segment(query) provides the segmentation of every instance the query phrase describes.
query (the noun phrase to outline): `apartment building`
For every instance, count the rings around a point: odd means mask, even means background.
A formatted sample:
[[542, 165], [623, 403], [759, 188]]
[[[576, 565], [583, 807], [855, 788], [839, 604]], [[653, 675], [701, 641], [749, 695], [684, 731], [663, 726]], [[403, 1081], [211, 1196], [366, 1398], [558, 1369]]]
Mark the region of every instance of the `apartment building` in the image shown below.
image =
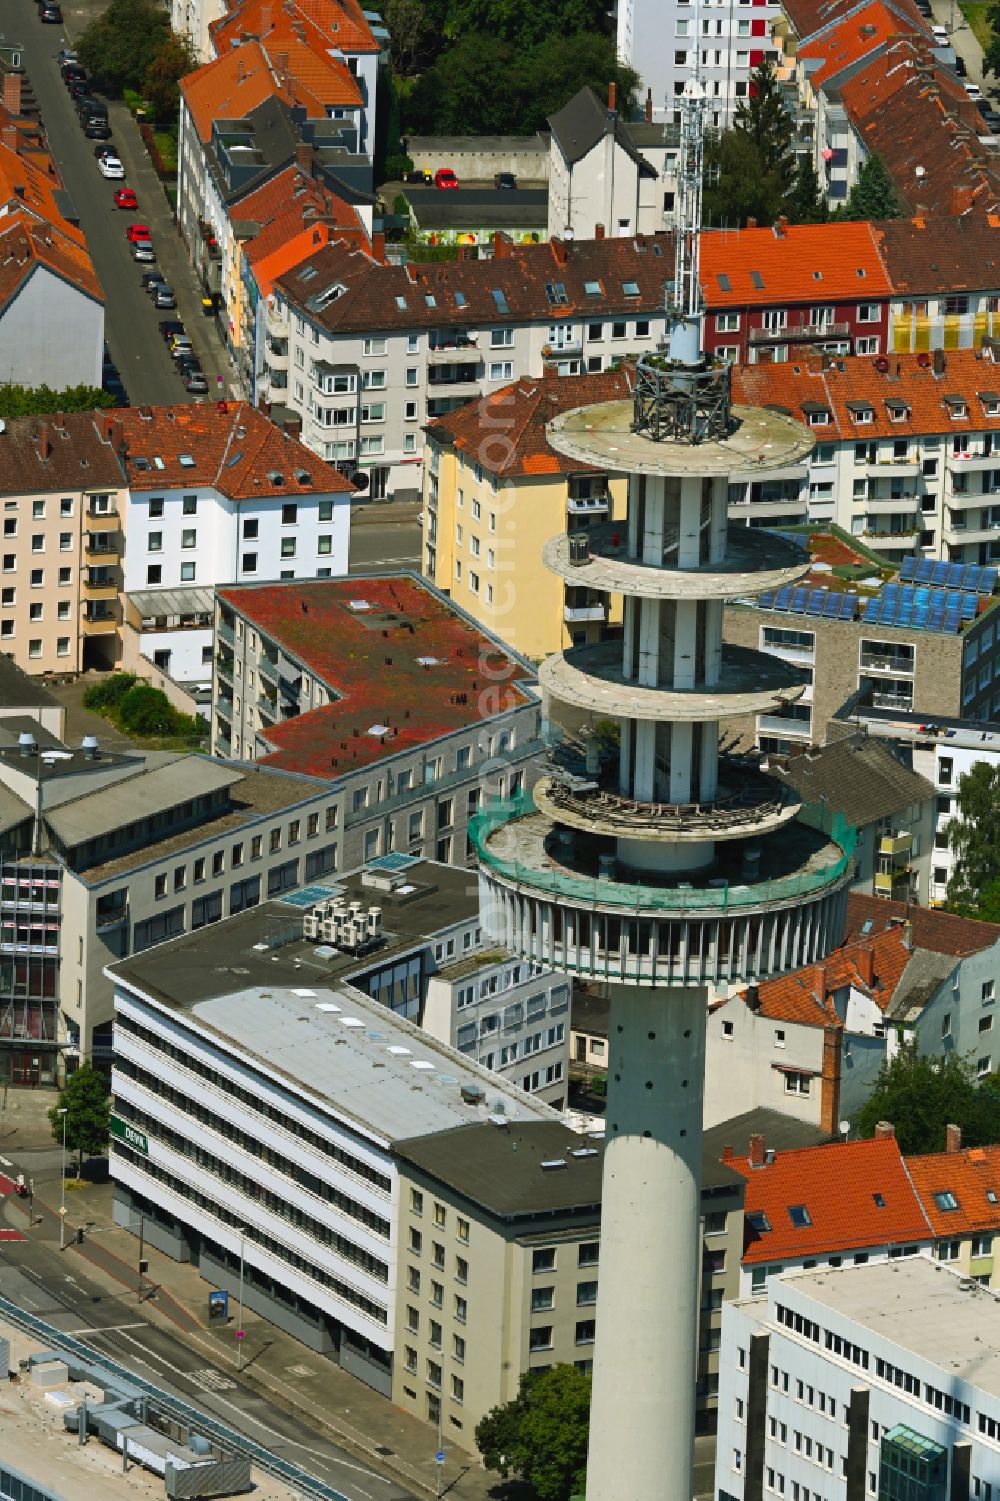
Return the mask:
[[364, 576], [286, 585], [228, 588], [218, 590], [212, 736], [213, 753], [325, 780], [343, 807], [344, 829], [356, 864], [396, 851], [463, 865], [469, 857], [468, 822], [485, 799], [513, 795], [529, 783], [540, 748], [540, 709], [529, 665], [429, 585], [410, 575]]
[[626, 481], [622, 475], [602, 474], [573, 463], [549, 447], [545, 426], [558, 413], [599, 400], [629, 399], [632, 387], [631, 368], [624, 365], [605, 374], [524, 379], [427, 423], [427, 461], [424, 466], [423, 572], [488, 630], [496, 633], [534, 661], [566, 646], [600, 641], [614, 622], [620, 622], [620, 601], [567, 583], [544, 565], [543, 545], [563, 532], [586, 534], [590, 526], [613, 522], [624, 513]]
[[[104, 598], [87, 602], [87, 617], [101, 622], [113, 641], [121, 628], [130, 633], [128, 659], [144, 658], [185, 686], [208, 686], [212, 679], [213, 586], [260, 578], [300, 579], [343, 573], [347, 568], [352, 487], [344, 477], [247, 403], [215, 403], [162, 408], [132, 407], [101, 420], [112, 450], [119, 457], [128, 489], [124, 528], [129, 538], [126, 552], [123, 535], [106, 532], [108, 574], [118, 586]], [[117, 590], [126, 596], [126, 624], [122, 628]]]
[[[760, 604], [745, 602], [726, 605], [723, 640], [761, 648], [802, 668], [808, 686], [799, 701], [770, 714], [729, 722], [743, 744], [754, 744], [767, 754], [782, 754], [824, 741], [827, 725], [849, 700], [909, 715], [990, 721], [1000, 705], [1000, 689], [993, 689], [994, 669], [999, 673], [995, 595], [969, 590], [959, 593], [963, 605], [937, 604], [947, 589], [906, 583], [888, 583], [863, 595], [830, 587], [829, 573], [811, 574], [803, 588], [780, 598], [763, 596]], [[820, 613], [831, 599], [840, 616]]]
[[333, 242], [275, 281], [274, 306], [258, 305], [266, 324], [265, 361], [257, 386], [268, 400], [272, 391], [302, 420], [302, 440], [325, 458], [365, 475], [370, 495], [420, 493], [425, 421], [526, 376], [603, 371], [625, 354], [655, 351], [666, 334], [665, 291], [673, 270], [673, 241], [659, 236], [517, 245], [498, 233], [492, 258], [428, 265], [389, 265], [355, 247]]
[[955, 1495], [985, 1497], [1000, 1472], [1000, 1385], [994, 1351], [1000, 1330], [996, 1296], [943, 1264], [919, 1257], [789, 1273], [768, 1283], [765, 1297], [729, 1304], [724, 1312], [715, 1487], [720, 1501], [773, 1494], [797, 1501], [821, 1497], [834, 1501]]
[[28, 674], [79, 672], [104, 662], [107, 643], [101, 615], [116, 603], [121, 582], [117, 566], [127, 487], [114, 450], [100, 432], [91, 413], [7, 419], [0, 434], [0, 491], [3, 513], [3, 547], [0, 577], [0, 649]]
[[722, 129], [731, 125], [740, 102], [748, 97], [750, 71], [775, 50], [769, 36], [772, 23], [782, 14], [779, 6], [768, 1], [752, 7], [751, 0], [738, 0], [738, 6], [709, 4], [693, 12], [684, 0], [672, 0], [665, 6], [653, 0], [616, 0], [610, 13], [616, 29], [618, 57], [639, 74], [641, 95], [652, 96], [655, 119], [676, 122], [685, 85], [697, 72], [709, 101], [709, 124]]
[[810, 425], [817, 443], [807, 463], [777, 474], [766, 487], [748, 477], [734, 476], [730, 515], [752, 525], [799, 520], [836, 525], [888, 563], [900, 564], [911, 555], [969, 564], [990, 564], [1000, 559], [996, 530], [1000, 510], [991, 499], [1000, 488], [1000, 391], [991, 347], [885, 357], [838, 360], [806, 352], [793, 363], [735, 368], [733, 384], [737, 401], [780, 407]]
[[859, 354], [878, 356], [886, 350], [892, 287], [881, 257], [876, 225], [868, 222], [842, 222], [820, 225], [791, 225], [781, 218], [773, 227], [749, 227], [736, 231], [713, 230], [701, 238], [700, 273], [706, 308], [703, 344], [707, 353], [739, 363], [770, 364], [794, 360], [797, 347], [815, 345], [836, 356]]
[[936, 1256], [954, 1271], [984, 1287], [1000, 1288], [1000, 1264], [993, 1249], [1000, 1233], [1000, 1149], [994, 1146], [963, 1149], [960, 1128], [948, 1125], [946, 1151], [907, 1157], [906, 1168], [938, 1239]]

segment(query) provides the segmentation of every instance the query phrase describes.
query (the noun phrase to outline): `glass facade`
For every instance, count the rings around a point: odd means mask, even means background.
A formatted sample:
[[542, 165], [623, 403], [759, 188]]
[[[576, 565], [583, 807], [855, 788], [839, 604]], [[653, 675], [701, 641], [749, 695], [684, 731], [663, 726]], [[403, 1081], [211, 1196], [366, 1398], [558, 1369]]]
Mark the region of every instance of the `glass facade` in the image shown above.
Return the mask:
[[15, 864], [0, 863], [0, 1082], [31, 1086], [56, 1082], [58, 1067], [58, 994], [60, 906], [61, 884], [59, 867], [23, 862]]
[[880, 1450], [878, 1501], [947, 1501], [948, 1453], [946, 1449], [903, 1425], [898, 1425], [882, 1438]]

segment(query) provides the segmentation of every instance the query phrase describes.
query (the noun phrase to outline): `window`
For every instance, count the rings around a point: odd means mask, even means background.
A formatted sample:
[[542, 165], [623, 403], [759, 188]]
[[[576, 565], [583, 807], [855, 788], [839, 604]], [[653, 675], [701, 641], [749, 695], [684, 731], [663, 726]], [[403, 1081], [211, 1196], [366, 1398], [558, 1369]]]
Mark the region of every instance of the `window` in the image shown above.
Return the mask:
[[280, 550], [282, 558], [293, 558], [296, 554], [296, 537], [281, 537], [281, 543]]
[[597, 1298], [598, 1284], [596, 1280], [581, 1282], [577, 1283], [577, 1305], [582, 1306], [596, 1304]]
[[182, 503], [182, 515], [196, 515], [198, 499], [196, 495], [184, 495]]
[[468, 1283], [468, 1261], [460, 1256], [456, 1256], [456, 1280], [463, 1284]]
[[811, 1075], [795, 1071], [789, 1071], [784, 1074], [784, 1093], [806, 1096], [810, 1095]]
[[594, 1342], [596, 1327], [596, 1321], [592, 1319], [577, 1321], [575, 1328], [575, 1345], [589, 1344]]
[[182, 582], [194, 582], [196, 574], [196, 564], [193, 562], [182, 562], [180, 569], [180, 578]]
[[788, 1211], [792, 1224], [797, 1228], [804, 1228], [810, 1226], [812, 1223], [808, 1210], [805, 1205], [789, 1205]]
[[533, 1275], [541, 1272], [554, 1271], [556, 1267], [556, 1252], [554, 1247], [533, 1250], [532, 1269]]
[[971, 1250], [972, 1257], [992, 1256], [993, 1252], [993, 1237], [991, 1233], [972, 1237]]
[[995, 980], [991, 978], [982, 983], [981, 994], [982, 1005], [992, 1004], [995, 998]]
[[732, 312], [730, 313], [723, 313], [715, 315], [715, 326], [717, 332], [735, 332], [739, 330], [740, 324], [740, 317], [739, 313]]
[[158, 552], [162, 550], [162, 532], [158, 531], [153, 531], [148, 534], [147, 543], [147, 550], [151, 552]]
[[529, 1352], [551, 1349], [553, 1342], [553, 1331], [552, 1326], [542, 1326], [530, 1330], [529, 1341]]
[[554, 1306], [554, 1287], [550, 1286], [533, 1288], [531, 1294], [531, 1313], [551, 1310]]
[[467, 1300], [463, 1297], [459, 1295], [455, 1295], [454, 1302], [454, 1308], [456, 1321], [465, 1324], [467, 1320]]
[[197, 533], [195, 529], [183, 529], [181, 537], [181, 546], [185, 549], [192, 549], [196, 547], [197, 543]]
[[456, 1223], [456, 1234], [458, 1239], [461, 1243], [468, 1244], [470, 1231], [469, 1221], [459, 1216]]
[[731, 1039], [734, 1037], [734, 1023], [731, 1021], [722, 1021], [722, 1035], [724, 1038]]
[[959, 1207], [957, 1198], [953, 1192], [941, 1190], [933, 1193], [933, 1198], [938, 1209], [944, 1212], [949, 1212], [956, 1211]]
[[513, 377], [513, 362], [509, 361], [489, 363], [489, 379], [492, 381], [498, 381], [511, 380]]

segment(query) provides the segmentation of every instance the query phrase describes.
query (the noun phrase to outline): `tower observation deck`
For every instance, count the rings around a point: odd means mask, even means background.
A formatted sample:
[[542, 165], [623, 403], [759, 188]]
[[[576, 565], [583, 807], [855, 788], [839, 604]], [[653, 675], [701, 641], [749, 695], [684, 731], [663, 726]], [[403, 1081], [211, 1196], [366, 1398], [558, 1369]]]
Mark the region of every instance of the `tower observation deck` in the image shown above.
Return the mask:
[[[806, 427], [774, 411], [732, 406], [729, 367], [696, 357], [639, 360], [634, 400], [572, 410], [549, 423], [549, 444], [581, 465], [628, 474], [628, 518], [555, 538], [543, 549], [547, 566], [572, 583], [623, 596], [623, 640], [570, 649], [547, 660], [539, 674], [551, 713], [584, 728], [581, 758], [552, 763], [531, 794], [512, 804], [486, 809], [475, 822], [484, 926], [491, 936], [529, 959], [610, 984], [609, 1073], [600, 1270], [587, 1501], [691, 1501], [704, 1051], [708, 985], [772, 975], [823, 958], [842, 938], [854, 832], [795, 799], [744, 760], [720, 755], [719, 720], [775, 710], [802, 696], [805, 680], [781, 659], [722, 643], [723, 601], [798, 581], [808, 570], [807, 554], [785, 538], [728, 526], [728, 475], [801, 463], [814, 442]], [[601, 725], [605, 752], [586, 734]]]

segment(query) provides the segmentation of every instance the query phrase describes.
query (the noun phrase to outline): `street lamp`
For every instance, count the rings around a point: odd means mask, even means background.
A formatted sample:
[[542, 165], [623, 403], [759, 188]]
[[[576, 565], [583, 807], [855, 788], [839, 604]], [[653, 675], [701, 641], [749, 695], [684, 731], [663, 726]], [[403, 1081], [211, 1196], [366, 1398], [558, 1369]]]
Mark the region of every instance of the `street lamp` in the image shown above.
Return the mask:
[[244, 1332], [243, 1321], [244, 1275], [245, 1259], [244, 1255], [245, 1247], [245, 1231], [241, 1229], [240, 1236], [239, 1306], [237, 1335], [237, 1369], [242, 1370]]
[[66, 1214], [65, 1197], [66, 1167], [66, 1144], [67, 1108], [58, 1108], [58, 1113], [62, 1118], [62, 1169], [61, 1192], [60, 1223], [60, 1249], [63, 1250], [65, 1245], [65, 1218]]

